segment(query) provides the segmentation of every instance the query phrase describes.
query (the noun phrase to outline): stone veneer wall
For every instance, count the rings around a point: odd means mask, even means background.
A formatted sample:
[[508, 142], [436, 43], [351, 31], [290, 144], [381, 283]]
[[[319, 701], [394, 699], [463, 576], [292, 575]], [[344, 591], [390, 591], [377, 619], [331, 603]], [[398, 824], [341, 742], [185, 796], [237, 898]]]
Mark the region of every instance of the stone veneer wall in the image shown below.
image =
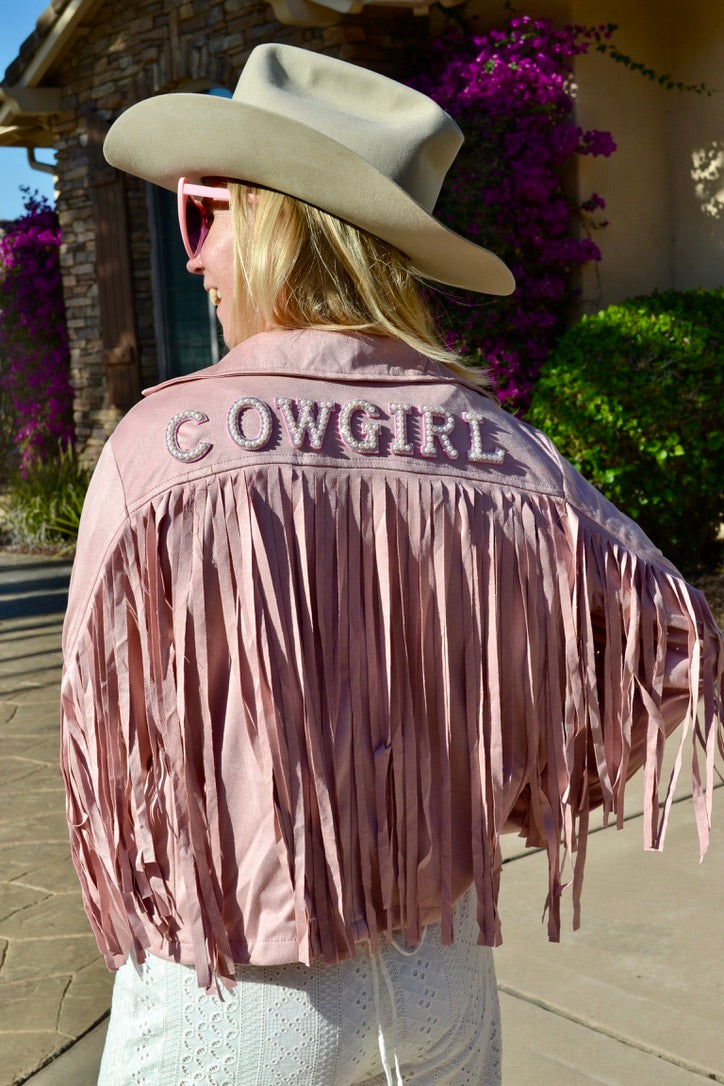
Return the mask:
[[[63, 237], [61, 259], [71, 354], [71, 377], [75, 392], [75, 421], [79, 453], [91, 463], [119, 419], [121, 412], [107, 404], [95, 268], [95, 232], [90, 187], [91, 159], [85, 118], [95, 113], [109, 123], [136, 100], [177, 89], [204, 89], [213, 85], [233, 88], [249, 51], [260, 42], [275, 40], [321, 50], [401, 78], [408, 74], [428, 33], [428, 20], [394, 9], [369, 9], [329, 29], [284, 27], [274, 19], [271, 7], [262, 0], [141, 0], [121, 4], [108, 0], [98, 8], [91, 26], [83, 29], [54, 81], [65, 89], [62, 114], [56, 123], [58, 184], [57, 206]], [[127, 197], [134, 285], [136, 329], [142, 386], [158, 380], [145, 185], [129, 178]]]

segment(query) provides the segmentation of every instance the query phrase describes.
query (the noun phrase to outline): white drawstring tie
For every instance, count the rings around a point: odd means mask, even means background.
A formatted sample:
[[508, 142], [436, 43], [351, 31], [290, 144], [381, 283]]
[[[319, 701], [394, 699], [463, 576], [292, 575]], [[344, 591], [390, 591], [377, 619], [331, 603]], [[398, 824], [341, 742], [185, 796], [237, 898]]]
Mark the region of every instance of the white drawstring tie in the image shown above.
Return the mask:
[[[390, 975], [380, 952], [373, 953], [369, 941], [367, 944], [370, 961], [379, 1051], [387, 1086], [404, 1086], [400, 1068], [397, 1049], [398, 1033], [398, 1019], [394, 989]], [[382, 1018], [379, 979], [380, 972], [384, 980], [390, 1002], [392, 1022], [392, 1054], [394, 1065], [394, 1075], [387, 1056], [387, 1043]], [[389, 943], [399, 954], [409, 957], [417, 953], [424, 943], [427, 929], [423, 928], [422, 937], [418, 946], [408, 949], [398, 944], [393, 936], [389, 938]]]

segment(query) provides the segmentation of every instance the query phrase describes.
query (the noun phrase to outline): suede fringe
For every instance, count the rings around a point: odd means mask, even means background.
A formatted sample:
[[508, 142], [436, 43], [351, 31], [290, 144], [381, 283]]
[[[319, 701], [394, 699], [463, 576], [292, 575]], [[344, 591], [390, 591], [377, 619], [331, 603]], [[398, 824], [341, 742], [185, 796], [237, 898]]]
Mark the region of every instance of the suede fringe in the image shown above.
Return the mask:
[[[141, 961], [148, 949], [150, 925], [172, 945], [181, 925], [190, 936], [200, 985], [233, 984], [235, 965], [224, 924], [223, 875], [214, 737], [220, 728], [244, 727], [273, 781], [282, 856], [291, 876], [300, 960], [337, 960], [354, 954], [348, 864], [361, 873], [362, 905], [373, 949], [380, 935], [380, 917], [399, 909], [404, 937], [413, 945], [420, 937], [419, 877], [434, 847], [439, 855], [443, 942], [452, 941], [452, 838], [459, 831], [451, 751], [454, 734], [467, 750], [472, 878], [477, 889], [480, 943], [500, 942], [497, 902], [500, 872], [499, 835], [513, 827], [548, 854], [548, 933], [559, 938], [561, 889], [571, 880], [575, 926], [578, 921], [589, 812], [595, 804], [623, 825], [625, 780], [644, 764], [645, 848], [661, 849], [684, 751], [690, 746], [694, 807], [702, 857], [708, 844], [716, 746], [722, 751], [721, 705], [723, 656], [718, 634], [703, 598], [664, 565], [623, 548], [560, 498], [511, 489], [483, 491], [464, 478], [350, 473], [277, 465], [178, 486], [133, 511], [112, 548], [65, 662], [62, 753], [73, 854], [91, 924], [110, 968], [118, 968], [131, 948]], [[683, 721], [672, 780], [661, 782], [665, 735]], [[218, 697], [225, 684], [239, 692], [245, 719], [226, 720]], [[224, 677], [210, 647], [223, 642]], [[183, 916], [173, 892], [183, 885]]]

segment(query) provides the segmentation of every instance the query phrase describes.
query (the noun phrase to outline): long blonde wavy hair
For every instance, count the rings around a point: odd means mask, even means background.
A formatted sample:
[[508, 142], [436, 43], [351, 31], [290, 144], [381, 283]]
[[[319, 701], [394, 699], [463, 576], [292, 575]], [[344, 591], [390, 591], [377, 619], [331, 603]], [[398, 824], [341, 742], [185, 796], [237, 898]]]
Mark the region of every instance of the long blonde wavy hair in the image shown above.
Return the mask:
[[312, 327], [323, 330], [384, 335], [399, 338], [422, 354], [439, 361], [478, 385], [489, 384], [484, 371], [464, 365], [459, 356], [444, 345], [422, 293], [423, 280], [400, 250], [368, 232], [314, 206], [276, 191], [235, 181], [229, 183], [234, 234], [234, 308], [236, 323], [233, 332], [236, 343], [259, 331], [275, 328], [295, 329]]

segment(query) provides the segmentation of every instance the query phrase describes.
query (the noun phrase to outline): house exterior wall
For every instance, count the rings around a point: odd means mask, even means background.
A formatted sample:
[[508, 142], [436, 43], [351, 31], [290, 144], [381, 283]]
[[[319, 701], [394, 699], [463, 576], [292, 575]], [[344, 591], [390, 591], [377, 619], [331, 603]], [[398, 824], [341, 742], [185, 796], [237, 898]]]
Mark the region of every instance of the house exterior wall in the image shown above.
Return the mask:
[[[109, 123], [132, 103], [154, 94], [181, 89], [201, 90], [215, 85], [233, 89], [249, 51], [260, 42], [272, 40], [318, 49], [404, 79], [417, 52], [414, 45], [427, 38], [427, 21], [402, 10], [372, 9], [329, 29], [285, 27], [274, 20], [270, 6], [261, 0], [240, 3], [229, 0], [138, 0], [132, 3], [107, 2], [99, 8], [91, 25], [83, 30], [53, 78], [63, 89], [63, 112], [56, 125], [58, 185], [57, 207], [62, 233], [61, 260], [71, 353], [71, 378], [75, 392], [75, 420], [78, 449], [87, 460], [94, 461], [123, 410], [108, 403], [104, 347], [101, 336], [97, 274], [97, 233], [109, 226], [94, 221], [91, 193], [95, 178], [89, 118], [94, 115]], [[140, 386], [158, 381], [146, 185], [128, 177], [126, 189]]]
[[[593, 238], [602, 250], [602, 262], [587, 266], [581, 274], [582, 310], [590, 312], [628, 297], [659, 290], [722, 286], [724, 277], [724, 5], [703, 0], [567, 0], [529, 0], [521, 10], [530, 15], [585, 26], [618, 24], [614, 39], [619, 51], [655, 70], [685, 84], [706, 83], [714, 92], [710, 95], [666, 90], [595, 51], [577, 60], [575, 68], [577, 120], [583, 128], [610, 130], [618, 148], [610, 158], [581, 158], [575, 184], [583, 200], [595, 191], [605, 198], [608, 226]], [[504, 0], [471, 0], [465, 10], [488, 28], [505, 19]]]
[[665, 7], [673, 45], [672, 70], [685, 82], [705, 81], [713, 92], [711, 96], [674, 93], [669, 108], [669, 143], [672, 166], [673, 214], [673, 285], [680, 289], [699, 286], [718, 287], [724, 283], [724, 4], [698, 4], [692, 7], [670, 2]]
[[721, 286], [724, 281], [724, 116], [724, 6], [702, 2], [636, 0], [626, 5], [624, 13], [614, 0], [574, 0], [572, 18], [582, 24], [619, 22], [615, 40], [620, 51], [656, 70], [688, 85], [704, 82], [713, 89], [712, 95], [665, 89], [599, 54], [583, 58], [577, 64], [579, 122], [585, 127], [610, 129], [619, 148], [609, 159], [584, 161], [579, 175], [582, 193], [595, 189], [606, 198], [609, 226], [597, 239], [604, 255], [599, 269], [588, 268], [584, 274], [584, 297], [589, 310], [632, 296], [658, 290]]

